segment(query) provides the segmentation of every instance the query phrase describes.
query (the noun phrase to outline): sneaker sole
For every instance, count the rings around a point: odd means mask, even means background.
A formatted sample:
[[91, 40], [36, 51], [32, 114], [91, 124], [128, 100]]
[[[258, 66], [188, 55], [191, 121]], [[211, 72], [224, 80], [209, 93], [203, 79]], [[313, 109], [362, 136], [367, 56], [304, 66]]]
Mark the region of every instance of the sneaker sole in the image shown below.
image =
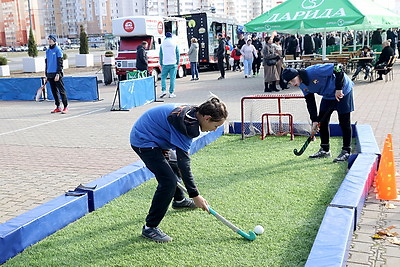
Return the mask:
[[188, 209], [192, 210], [198, 208], [196, 207], [176, 207], [172, 206], [173, 209], [177, 210]]
[[309, 156], [309, 158], [314, 159], [325, 158], [329, 158], [333, 156], [330, 155], [328, 156], [314, 157]]
[[172, 241], [172, 237], [171, 240], [164, 241], [160, 240], [156, 240], [146, 236], [142, 234], [141, 236], [146, 239], [149, 240], [150, 240], [157, 243], [167, 243]]

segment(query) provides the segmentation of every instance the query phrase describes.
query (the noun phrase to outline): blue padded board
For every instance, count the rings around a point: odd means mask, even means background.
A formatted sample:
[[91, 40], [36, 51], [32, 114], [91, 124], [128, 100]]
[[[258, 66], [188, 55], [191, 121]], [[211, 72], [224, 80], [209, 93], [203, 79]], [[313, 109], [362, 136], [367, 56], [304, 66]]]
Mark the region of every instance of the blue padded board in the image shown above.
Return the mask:
[[354, 226], [354, 209], [341, 208], [335, 207], [328, 207], [318, 232], [305, 266], [308, 267], [331, 267], [345, 266], [349, 252], [349, 248], [351, 243]]
[[10, 220], [0, 225], [0, 264], [1, 264], [22, 251], [27, 247], [39, 241], [85, 215], [88, 211], [87, 205], [88, 199], [87, 195], [78, 197], [68, 196], [61, 196]]
[[[138, 161], [132, 164], [131, 164], [109, 174], [105, 175], [100, 178], [85, 185], [86, 186], [97, 186], [96, 189], [87, 191], [89, 196], [89, 211], [91, 212], [103, 206], [112, 200], [118, 197], [132, 189], [138, 186], [144, 182], [154, 177], [154, 174], [147, 169], [142, 161]], [[133, 149], [131, 153], [134, 153]]]
[[333, 199], [330, 204], [331, 206], [342, 207], [355, 208], [355, 221], [357, 225], [357, 223], [370, 187], [373, 181], [374, 176], [377, 169], [378, 156], [373, 154], [359, 154], [357, 158], [349, 171]]
[[360, 153], [365, 153], [380, 154], [380, 151], [378, 146], [372, 129], [370, 125], [356, 125], [355, 128], [357, 135], [357, 144], [356, 142], [357, 147], [357, 151]]

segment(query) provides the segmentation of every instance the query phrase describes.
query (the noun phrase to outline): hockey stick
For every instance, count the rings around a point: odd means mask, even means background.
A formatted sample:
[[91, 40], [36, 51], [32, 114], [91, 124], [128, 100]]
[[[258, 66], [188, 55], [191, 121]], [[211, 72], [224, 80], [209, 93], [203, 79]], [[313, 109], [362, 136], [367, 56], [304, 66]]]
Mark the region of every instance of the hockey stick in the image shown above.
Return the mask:
[[[307, 139], [303, 145], [300, 150], [294, 149], [293, 152], [296, 156], [298, 156], [302, 155], [310, 143], [314, 138], [314, 137], [318, 131], [317, 130], [313, 130], [311, 134]], [[337, 103], [333, 103], [321, 119], [316, 128], [317, 129], [319, 129], [320, 125], [320, 122], [325, 120], [327, 117], [329, 113], [331, 113], [335, 107], [336, 106], [335, 104]]]
[[40, 97], [41, 97], [45, 87], [47, 83], [47, 79], [46, 81], [37, 91], [35, 96], [35, 100], [36, 102], [40, 101]]
[[[241, 230], [219, 214], [209, 206], [208, 205], [209, 212], [213, 215], [224, 224], [227, 226], [236, 233], [240, 235], [248, 240], [252, 241], [256, 239], [256, 235], [253, 231], [249, 231], [249, 233], [247, 233]], [[181, 189], [187, 194], [187, 191], [185, 187], [179, 182], [177, 182], [177, 186]]]

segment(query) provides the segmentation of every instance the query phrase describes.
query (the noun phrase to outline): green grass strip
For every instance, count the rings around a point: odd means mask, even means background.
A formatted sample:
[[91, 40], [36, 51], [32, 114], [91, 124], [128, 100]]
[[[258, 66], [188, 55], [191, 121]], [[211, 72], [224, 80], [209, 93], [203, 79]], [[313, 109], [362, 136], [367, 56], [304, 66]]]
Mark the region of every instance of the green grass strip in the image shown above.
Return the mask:
[[[255, 137], [242, 140], [238, 135], [225, 135], [192, 156], [192, 169], [200, 191], [214, 209], [247, 233], [260, 223], [265, 229], [265, 233], [252, 242], [240, 237], [212, 216], [200, 210], [188, 211], [177, 211], [170, 209], [159, 227], [174, 239], [172, 243], [160, 244], [141, 238], [141, 229], [157, 183], [152, 179], [45, 239], [8, 261], [4, 266], [286, 266], [303, 266], [307, 259], [327, 206], [336, 192], [346, 173], [347, 163], [332, 163], [332, 158], [320, 159], [308, 159], [308, 155], [319, 150], [319, 141], [312, 142], [305, 153], [298, 157], [293, 154], [293, 149], [302, 147], [306, 137], [295, 137], [295, 141], [289, 141], [289, 137], [268, 136], [265, 141]], [[339, 154], [341, 145], [341, 138], [331, 138], [332, 156]]]

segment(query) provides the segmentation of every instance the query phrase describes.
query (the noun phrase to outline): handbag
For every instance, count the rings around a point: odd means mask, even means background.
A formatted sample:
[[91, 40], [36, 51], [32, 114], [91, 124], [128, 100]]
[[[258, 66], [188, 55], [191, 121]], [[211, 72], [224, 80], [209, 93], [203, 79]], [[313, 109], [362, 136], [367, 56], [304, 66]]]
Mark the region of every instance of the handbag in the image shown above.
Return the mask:
[[266, 62], [267, 66], [273, 66], [277, 64], [277, 59], [266, 59]]

